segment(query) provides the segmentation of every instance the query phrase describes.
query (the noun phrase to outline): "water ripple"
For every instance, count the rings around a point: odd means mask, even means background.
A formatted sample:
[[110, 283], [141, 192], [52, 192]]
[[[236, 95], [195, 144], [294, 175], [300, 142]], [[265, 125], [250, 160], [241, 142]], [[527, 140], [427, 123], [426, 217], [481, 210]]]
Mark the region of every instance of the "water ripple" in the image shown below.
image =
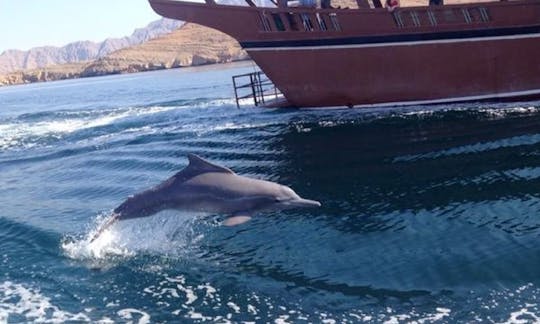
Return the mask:
[[[536, 321], [538, 316], [540, 254], [537, 242], [540, 235], [539, 151], [540, 104], [463, 104], [387, 109], [293, 110], [235, 109], [227, 72], [206, 69], [204, 82], [197, 78], [184, 81], [185, 70], [69, 82], [0, 91], [7, 108], [0, 112], [0, 307], [0, 322], [59, 321], [122, 322], [128, 321], [303, 322], [347, 323], [368, 322], [491, 322]], [[118, 223], [93, 245], [88, 238], [126, 197], [159, 183], [187, 165], [187, 153], [196, 153], [239, 174], [289, 184], [298, 194], [323, 202], [319, 209], [261, 213], [244, 225], [233, 228], [219, 226], [225, 215], [200, 215], [168, 210], [152, 217]]]

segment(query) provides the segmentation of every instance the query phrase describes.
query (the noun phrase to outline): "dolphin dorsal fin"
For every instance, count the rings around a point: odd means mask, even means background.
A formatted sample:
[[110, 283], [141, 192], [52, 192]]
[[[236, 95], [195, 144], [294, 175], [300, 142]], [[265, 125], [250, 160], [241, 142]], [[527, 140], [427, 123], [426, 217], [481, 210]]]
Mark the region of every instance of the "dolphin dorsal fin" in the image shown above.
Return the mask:
[[228, 168], [211, 163], [196, 155], [189, 152], [188, 156], [189, 164], [187, 168], [192, 172], [196, 173], [213, 172], [218, 172], [225, 173], [234, 174], [234, 172]]
[[231, 175], [235, 174], [232, 170], [209, 162], [194, 154], [189, 153], [188, 156], [189, 163], [187, 167], [180, 171], [171, 178], [172, 183], [183, 182], [204, 173], [210, 172], [231, 174]]

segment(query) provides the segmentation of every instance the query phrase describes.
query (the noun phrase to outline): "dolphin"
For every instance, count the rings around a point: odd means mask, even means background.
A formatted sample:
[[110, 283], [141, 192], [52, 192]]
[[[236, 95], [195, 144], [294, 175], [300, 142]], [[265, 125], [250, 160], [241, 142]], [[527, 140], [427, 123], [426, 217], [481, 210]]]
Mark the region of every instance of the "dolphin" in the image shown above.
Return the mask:
[[237, 174], [228, 168], [211, 163], [194, 154], [188, 154], [188, 166], [160, 184], [152, 188], [130, 197], [115, 209], [109, 219], [94, 236], [91, 241], [95, 240], [106, 228], [119, 221], [150, 216], [167, 209], [225, 214], [230, 216], [222, 223], [227, 226], [239, 225], [248, 221], [254, 214], [262, 211], [281, 210], [293, 208], [320, 207], [320, 202], [302, 198], [289, 187], [273, 182], [245, 177]]

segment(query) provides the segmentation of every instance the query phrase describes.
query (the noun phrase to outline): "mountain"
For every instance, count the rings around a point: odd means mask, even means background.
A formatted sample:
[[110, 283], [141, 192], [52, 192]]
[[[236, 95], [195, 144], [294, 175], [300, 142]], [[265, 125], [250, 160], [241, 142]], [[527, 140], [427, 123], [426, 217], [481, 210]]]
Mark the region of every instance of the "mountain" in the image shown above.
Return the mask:
[[144, 28], [136, 29], [131, 36], [119, 38], [109, 38], [102, 42], [97, 43], [89, 41], [81, 41], [70, 43], [62, 47], [45, 46], [33, 48], [27, 51], [15, 50], [7, 50], [0, 54], [0, 74], [21, 70], [41, 68], [43, 67], [67, 63], [73, 63], [94, 60], [105, 56], [120, 49], [140, 44], [149, 40], [168, 33], [179, 28], [183, 23], [179, 21], [164, 18], [153, 22]]
[[0, 73], [0, 85], [6, 85], [86, 77], [104, 75], [136, 72], [199, 65], [217, 63], [221, 63], [249, 59], [247, 54], [234, 39], [218, 31], [190, 23], [188, 23], [168, 34], [152, 39], [141, 44], [124, 48], [92, 61], [64, 64], [29, 70], [18, 71], [5, 74]]
[[218, 31], [198, 25], [189, 23], [171, 33], [136, 46], [125, 48], [110, 54], [91, 63], [82, 72], [82, 76], [89, 76], [104, 75], [114, 73], [125, 73], [199, 65], [217, 63], [222, 63], [247, 59], [247, 54], [234, 39]]

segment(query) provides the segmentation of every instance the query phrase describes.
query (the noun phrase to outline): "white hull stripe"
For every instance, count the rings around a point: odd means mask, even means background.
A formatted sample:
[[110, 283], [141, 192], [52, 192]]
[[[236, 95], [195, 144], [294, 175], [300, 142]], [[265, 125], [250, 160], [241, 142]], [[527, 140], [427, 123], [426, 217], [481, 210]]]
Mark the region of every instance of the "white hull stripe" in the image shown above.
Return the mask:
[[[405, 106], [420, 105], [439, 104], [461, 102], [479, 101], [483, 100], [496, 99], [500, 99], [518, 97], [525, 97], [529, 96], [540, 95], [540, 89], [533, 90], [521, 91], [484, 95], [468, 96], [460, 97], [424, 100], [390, 102], [369, 104], [364, 104], [354, 105], [353, 108], [367, 108], [386, 107]], [[336, 106], [334, 107], [325, 107], [328, 108], [342, 108], [345, 106]], [[311, 107], [311, 108], [316, 109], [322, 109], [319, 107]], [[311, 109], [308, 107], [302, 107], [304, 108]]]
[[245, 50], [250, 51], [283, 51], [306, 50], [319, 50], [342, 49], [371, 48], [402, 46], [415, 46], [419, 45], [442, 44], [461, 43], [472, 42], [480, 42], [506, 40], [514, 40], [536, 38], [540, 38], [540, 33], [534, 33], [532, 34], [506, 35], [504, 36], [478, 37], [451, 39], [425, 40], [414, 41], [394, 42], [363, 44], [330, 45], [302, 46], [292, 46], [260, 47], [244, 47]]

